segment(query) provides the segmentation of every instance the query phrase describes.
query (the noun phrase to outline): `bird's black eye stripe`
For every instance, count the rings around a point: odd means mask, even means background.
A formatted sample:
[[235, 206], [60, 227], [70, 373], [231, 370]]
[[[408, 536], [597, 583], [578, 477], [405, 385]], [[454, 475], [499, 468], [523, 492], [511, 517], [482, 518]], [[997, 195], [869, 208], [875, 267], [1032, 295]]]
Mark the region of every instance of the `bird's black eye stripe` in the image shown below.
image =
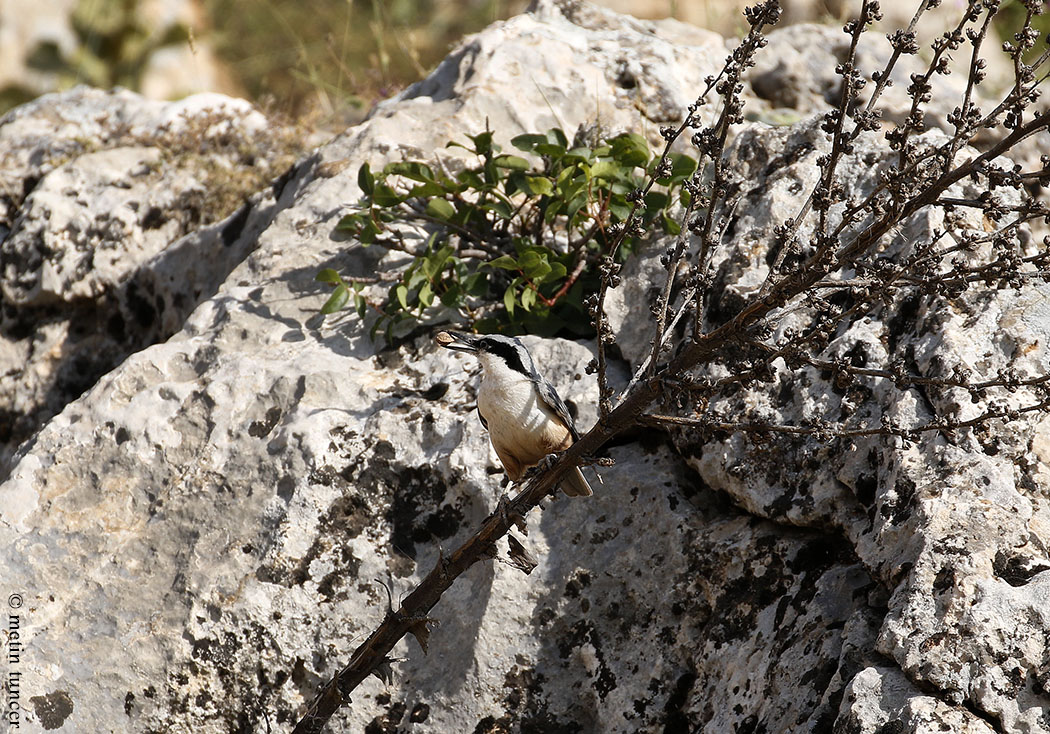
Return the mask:
[[513, 344], [498, 340], [491, 339], [486, 339], [484, 345], [485, 350], [490, 352], [502, 358], [507, 364], [510, 369], [517, 371], [527, 376], [530, 374], [529, 371], [522, 362], [520, 352]]

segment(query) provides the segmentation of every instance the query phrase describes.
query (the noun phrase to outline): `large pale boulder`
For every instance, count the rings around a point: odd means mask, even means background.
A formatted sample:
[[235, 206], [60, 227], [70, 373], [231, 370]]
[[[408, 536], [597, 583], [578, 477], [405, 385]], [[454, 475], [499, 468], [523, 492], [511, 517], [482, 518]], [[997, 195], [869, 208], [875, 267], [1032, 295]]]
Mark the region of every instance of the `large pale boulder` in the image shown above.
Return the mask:
[[265, 186], [289, 168], [304, 145], [294, 130], [274, 125], [245, 101], [206, 93], [172, 103], [152, 102], [127, 91], [104, 92], [82, 87], [64, 93], [47, 95], [0, 118], [0, 428], [0, 478], [6, 477], [12, 452], [44, 422], [132, 352], [177, 332], [192, 309], [212, 293], [254, 245], [254, 236], [264, 225], [276, 194]]
[[[14, 457], [0, 491], [2, 590], [24, 648], [17, 662], [0, 660], [5, 681], [16, 671], [20, 730], [171, 732], [288, 731], [314, 693], [400, 598], [491, 511], [503, 489], [499, 464], [473, 411], [478, 367], [467, 357], [438, 350], [425, 332], [392, 349], [373, 344], [354, 315], [322, 320], [317, 311], [327, 294], [312, 278], [321, 267], [374, 268], [374, 255], [332, 235], [337, 220], [356, 197], [359, 164], [449, 156], [444, 143], [490, 128], [504, 144], [515, 134], [593, 124], [657, 137], [658, 126], [674, 122], [728, 53], [722, 38], [675, 22], [649, 23], [568, 1], [550, 2], [465, 40], [433, 74], [314, 152], [232, 218], [165, 243], [132, 229], [111, 238], [148, 282], [151, 299], [187, 292], [186, 308], [156, 308], [164, 324], [31, 435]], [[1037, 667], [1047, 633], [1039, 544], [1050, 542], [1039, 497], [1048, 451], [1037, 430], [1029, 448], [1012, 432], [1000, 456], [943, 441], [812, 460], [787, 446], [772, 460], [734, 443], [645, 434], [608, 449], [615, 461], [591, 499], [553, 499], [518, 537], [540, 564], [528, 577], [500, 558], [469, 570], [435, 608], [427, 656], [413, 639], [399, 644], [389, 680], [368, 679], [332, 724], [332, 731], [396, 732], [927, 731], [1050, 731], [1040, 713], [1050, 703]], [[53, 308], [126, 282], [104, 257], [88, 266], [71, 240], [36, 215], [36, 237], [16, 239], [35, 206], [27, 196], [13, 203], [2, 242], [38, 265], [4, 269], [5, 296], [28, 308]], [[802, 185], [804, 156], [782, 157], [785, 146], [816, 139], [812, 123], [784, 130], [757, 124], [738, 139], [735, 152], [753, 187]], [[591, 345], [530, 338], [534, 354], [587, 429], [595, 420], [596, 387], [584, 371]], [[921, 310], [867, 328], [915, 345], [918, 360], [955, 349], [949, 323], [934, 323]], [[1049, 321], [1034, 291], [996, 305], [984, 330], [1015, 323], [1011, 338], [1039, 338]], [[62, 167], [50, 197], [90, 179], [126, 225], [116, 161]], [[140, 202], [175, 201], [189, 188], [135, 189], [135, 166], [157, 159], [156, 141], [120, 152]], [[644, 296], [661, 274], [650, 266], [617, 305], [620, 330], [648, 311]], [[741, 210], [740, 235], [759, 245], [772, 213], [763, 199]], [[748, 262], [720, 262], [720, 287], [730, 300], [750, 286]], [[790, 419], [820, 396], [816, 380], [786, 406], [759, 404]], [[77, 137], [73, 114], [67, 136], [41, 136], [44, 158]], [[96, 103], [117, 110], [140, 103], [124, 95]], [[624, 356], [636, 360], [645, 334], [636, 329]], [[77, 97], [53, 99], [53, 114], [84, 103]], [[253, 119], [229, 110], [215, 114], [235, 126]], [[191, 256], [164, 259], [182, 241]]]

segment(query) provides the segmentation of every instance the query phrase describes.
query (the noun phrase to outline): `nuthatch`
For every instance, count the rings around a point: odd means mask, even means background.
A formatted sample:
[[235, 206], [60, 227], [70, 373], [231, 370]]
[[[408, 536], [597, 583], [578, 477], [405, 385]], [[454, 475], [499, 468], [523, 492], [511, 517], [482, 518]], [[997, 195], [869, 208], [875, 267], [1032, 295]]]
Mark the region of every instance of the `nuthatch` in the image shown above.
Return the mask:
[[[579, 438], [573, 419], [553, 386], [537, 372], [531, 355], [519, 339], [500, 335], [471, 335], [443, 330], [436, 337], [437, 344], [447, 349], [472, 353], [479, 359], [483, 373], [477, 400], [477, 410], [482, 423], [489, 431], [491, 443], [511, 480], [520, 481], [526, 469], [540, 463], [547, 455], [565, 450]], [[577, 466], [563, 481], [561, 487], [566, 494], [572, 496], [590, 496], [593, 491]]]

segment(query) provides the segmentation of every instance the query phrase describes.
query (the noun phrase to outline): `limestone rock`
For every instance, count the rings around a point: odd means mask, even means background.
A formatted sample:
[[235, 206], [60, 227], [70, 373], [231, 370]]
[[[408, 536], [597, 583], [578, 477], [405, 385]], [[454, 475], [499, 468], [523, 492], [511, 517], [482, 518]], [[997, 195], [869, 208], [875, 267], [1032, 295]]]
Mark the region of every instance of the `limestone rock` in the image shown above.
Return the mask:
[[[357, 167], [420, 156], [457, 165], [444, 143], [490, 127], [502, 143], [518, 133], [593, 123], [649, 135], [681, 113], [727, 54], [722, 38], [675, 23], [648, 23], [565, 0], [536, 3], [535, 10], [469, 38], [428, 78], [312, 154], [231, 218], [197, 230], [175, 217], [193, 185], [142, 186], [133, 174], [140, 162], [164, 161], [160, 142], [122, 133], [153, 108], [134, 97], [82, 91], [6, 117], [0, 135], [34, 116], [51, 125], [12, 149], [13, 186], [5, 205], [3, 246], [34, 265], [4, 269], [5, 308], [62, 310], [108, 292], [124, 314], [129, 273], [141, 274], [162, 302], [147, 338], [120, 352], [113, 366], [23, 443], [0, 490], [0, 541], [5, 595], [19, 594], [21, 730], [171, 732], [288, 731], [320, 684], [336, 672], [389, 608], [491, 512], [501, 491], [501, 470], [473, 409], [477, 367], [470, 358], [438, 349], [424, 332], [397, 348], [380, 349], [353, 316], [319, 317], [326, 290], [312, 280], [319, 269], [374, 270], [376, 255], [332, 235], [337, 220], [358, 196]], [[1005, 731], [1045, 731], [1046, 550], [1047, 431], [1031, 425], [961, 444], [936, 436], [918, 446], [870, 444], [841, 454], [808, 445], [777, 447], [774, 462], [744, 443], [666, 439], [649, 431], [609, 450], [616, 463], [586, 501], [559, 497], [530, 520], [522, 545], [540, 562], [529, 577], [501, 561], [475, 566], [435, 607], [427, 657], [412, 639], [398, 644], [389, 682], [370, 678], [332, 724], [332, 731], [865, 732], [950, 727], [978, 733], [992, 719]], [[922, 366], [953, 356], [994, 371], [1004, 355], [1031, 346], [1031, 367], [1042, 364], [1050, 320], [1041, 293], [1029, 292], [940, 318], [930, 303], [877, 315], [848, 337], [872, 348], [908, 349]], [[729, 304], [761, 277], [763, 233], [808, 180], [799, 160], [815, 155], [815, 124], [789, 128], [752, 127], [737, 139], [733, 164], [773, 197], [741, 205], [735, 254], [718, 261], [720, 292]], [[585, 343], [531, 339], [528, 344], [585, 429], [595, 421], [595, 385], [582, 371], [593, 353]], [[109, 201], [112, 238], [96, 240], [126, 253], [91, 268], [68, 228], [98, 201]], [[741, 409], [775, 411], [785, 419], [843, 402], [815, 373], [780, 405], [749, 396]], [[165, 239], [133, 226], [130, 203], [173, 207]], [[26, 334], [3, 342], [4, 358], [15, 359], [24, 339], [51, 345], [61, 339], [25, 325]], [[38, 189], [67, 208], [51, 229], [33, 197]], [[888, 393], [871, 398], [877, 410], [921, 412], [921, 395], [891, 405]], [[642, 295], [661, 275], [649, 262], [632, 285]], [[987, 354], [965, 349], [961, 332], [986, 336]], [[70, 156], [37, 169], [45, 143]], [[255, 117], [220, 114], [227, 131]], [[644, 331], [636, 330], [630, 360], [644, 353]], [[117, 141], [85, 153], [80, 138]], [[89, 182], [96, 192], [79, 204], [75, 187]], [[936, 223], [919, 219], [908, 226], [921, 235]]]
[[991, 734], [996, 730], [985, 721], [966, 710], [951, 706], [933, 696], [925, 695], [898, 670], [879, 667], [869, 667], [857, 674], [847, 687], [839, 719], [835, 723], [835, 731], [848, 734], [852, 732], [903, 731], [919, 734], [937, 734], [941, 732], [951, 732], [961, 734]]
[[[6, 476], [10, 455], [37, 427], [130, 353], [175, 332], [199, 301], [213, 293], [228, 273], [255, 244], [249, 233], [262, 221], [274, 194], [263, 191], [248, 208], [246, 199], [290, 166], [302, 145], [288, 130], [272, 125], [246, 102], [217, 95], [199, 95], [174, 103], [151, 102], [127, 91], [107, 93], [82, 87], [65, 93], [45, 96], [0, 118], [0, 292], [4, 301], [0, 323], [0, 477]], [[240, 208], [239, 215], [219, 224], [231, 211]]]
[[[1050, 731], [1050, 696], [1045, 684], [1048, 618], [1050, 505], [1044, 490], [1048, 468], [1043, 448], [1050, 422], [1038, 411], [970, 433], [924, 432], [911, 441], [885, 437], [831, 438], [776, 435], [753, 441], [742, 433], [704, 440], [685, 430], [677, 434], [677, 446], [710, 487], [728, 492], [738, 506], [773, 521], [841, 532], [863, 566], [891, 595], [875, 649], [896, 661], [907, 676], [939, 692], [934, 713], [920, 715], [932, 702], [899, 704], [913, 732], [937, 721], [981, 728], [961, 711], [949, 715], [943, 705], [970, 707], [1001, 723], [1004, 731]], [[1045, 304], [1050, 288], [1034, 284], [1019, 290], [975, 290], [953, 299], [916, 295], [901, 296], [840, 328], [823, 357], [829, 360], [851, 354], [855, 364], [903, 364], [910, 373], [943, 377], [959, 366], [977, 381], [992, 379], [1009, 365], [1027, 378], [1045, 374], [1050, 355]], [[772, 228], [798, 209], [798, 191], [811, 191], [817, 180], [812, 159], [828, 150], [824, 137], [812, 121], [784, 129], [755, 126], [740, 133], [728, 155], [746, 201], [762, 201], [760, 206], [739, 205], [734, 223], [734, 243], [714, 255], [715, 281], [708, 318], [715, 324], [761, 284], [769, 267]], [[732, 399], [713, 407], [742, 422], [802, 425], [806, 420], [852, 421], [858, 426], [877, 427], [883, 419], [917, 427], [937, 415], [970, 420], [997, 402], [1019, 408], [1039, 400], [1025, 389], [972, 401], [965, 389], [916, 386], [900, 392], [886, 378], [841, 386], [816, 367], [791, 372], [781, 360], [773, 364], [772, 387], [744, 388]], [[979, 211], [917, 213], [887, 247], [891, 251], [929, 240], [937, 229], [954, 236], [987, 229]], [[861, 197], [875, 185], [883, 154], [879, 141], [862, 135], [837, 171]], [[810, 324], [808, 308], [791, 306], [775, 328], [800, 332]], [[961, 183], [953, 197], [975, 197], [969, 183]], [[843, 718], [868, 732], [865, 715]], [[810, 242], [811, 222], [802, 228], [801, 242]], [[725, 374], [717, 370], [703, 374], [714, 379]], [[936, 130], [928, 138], [944, 140]]]

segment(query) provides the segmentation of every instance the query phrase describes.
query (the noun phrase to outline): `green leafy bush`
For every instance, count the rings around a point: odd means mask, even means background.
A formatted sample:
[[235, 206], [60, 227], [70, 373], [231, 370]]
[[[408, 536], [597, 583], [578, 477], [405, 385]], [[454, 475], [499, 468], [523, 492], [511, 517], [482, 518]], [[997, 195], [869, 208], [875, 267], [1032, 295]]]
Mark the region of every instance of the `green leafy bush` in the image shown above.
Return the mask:
[[[654, 227], [674, 235], [681, 229], [673, 213], [690, 200], [685, 184], [696, 171], [696, 160], [673, 152], [657, 173], [660, 157], [652, 154], [644, 138], [629, 132], [593, 145], [571, 144], [560, 129], [518, 136], [510, 142], [533, 160], [502, 152], [488, 131], [469, 137], [472, 145], [448, 144], [467, 149], [478, 161], [452, 175], [420, 162], [395, 162], [375, 175], [365, 163], [357, 174], [363, 196], [353, 212], [341, 218], [336, 230], [353, 237], [363, 246], [380, 246], [408, 253], [407, 265], [375, 277], [343, 276], [331, 269], [322, 270], [316, 278], [335, 287], [321, 312], [331, 314], [352, 303], [361, 318], [375, 314], [372, 335], [383, 329], [388, 339], [395, 328], [426, 319], [461, 320], [481, 332], [590, 334], [590, 319], [583, 300], [597, 289], [600, 259], [608, 255], [621, 262], [635, 251], [644, 232]], [[382, 303], [371, 300], [369, 285], [386, 281], [392, 283]], [[634, 210], [641, 222], [613, 246]], [[642, 194], [647, 178], [656, 173], [659, 185]], [[405, 225], [416, 227], [416, 245], [406, 236]]]

